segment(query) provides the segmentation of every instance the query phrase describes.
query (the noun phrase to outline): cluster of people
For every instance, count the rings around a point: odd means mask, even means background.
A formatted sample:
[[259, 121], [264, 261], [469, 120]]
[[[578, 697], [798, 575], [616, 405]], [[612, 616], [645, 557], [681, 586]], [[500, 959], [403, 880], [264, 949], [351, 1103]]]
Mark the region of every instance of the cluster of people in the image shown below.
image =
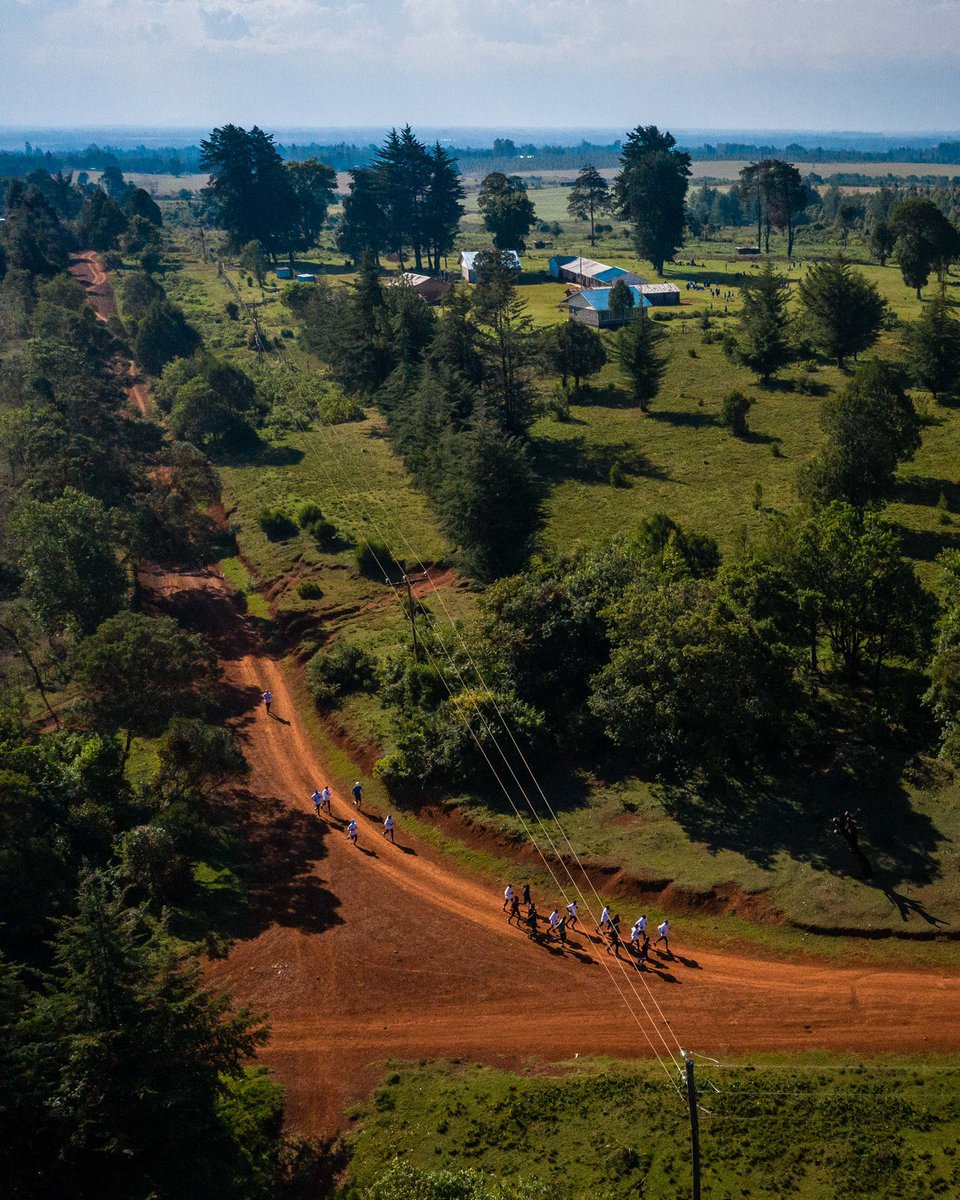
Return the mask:
[[[315, 789], [311, 796], [316, 815], [320, 817], [325, 809], [328, 815], [332, 815], [331, 802], [331, 792], [329, 786], [324, 784], [322, 788]], [[395, 844], [395, 820], [389, 812], [384, 819], [381, 834]], [[351, 818], [346, 827], [346, 836], [353, 845], [358, 845], [358, 825], [355, 818]], [[357, 780], [351, 790], [354, 805], [358, 811], [362, 807], [363, 791], [361, 782]]]
[[[532, 940], [556, 941], [562, 947], [566, 946], [569, 931], [580, 927], [578, 900], [573, 900], [566, 904], [564, 912], [555, 907], [545, 918], [541, 916], [531, 895], [530, 885], [525, 883], [519, 896], [511, 883], [504, 890], [503, 911], [508, 913], [507, 922], [526, 929], [527, 935]], [[622, 947], [636, 960], [637, 969], [645, 969], [652, 949], [663, 942], [665, 955], [670, 955], [669, 939], [670, 925], [666, 917], [657, 927], [657, 937], [652, 944], [647, 933], [647, 917], [644, 913], [635, 921], [626, 940], [621, 932], [621, 919], [619, 914], [611, 914], [609, 905], [604, 905], [595, 933], [607, 942], [606, 950], [619, 959]]]

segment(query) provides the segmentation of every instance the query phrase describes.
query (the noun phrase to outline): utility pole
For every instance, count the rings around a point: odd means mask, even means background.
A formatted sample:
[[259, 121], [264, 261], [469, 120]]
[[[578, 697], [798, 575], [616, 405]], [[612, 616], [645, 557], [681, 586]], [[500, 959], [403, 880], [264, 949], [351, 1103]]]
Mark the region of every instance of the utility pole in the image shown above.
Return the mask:
[[691, 1136], [692, 1178], [692, 1200], [701, 1200], [700, 1146], [696, 1083], [695, 1084], [693, 1054], [681, 1049], [681, 1053], [685, 1061], [685, 1069]]
[[692, 1165], [694, 1169], [694, 1200], [700, 1200], [700, 1116], [697, 1111], [697, 1086], [694, 1077], [694, 1058], [688, 1050], [680, 1050], [686, 1065], [686, 1102], [690, 1111], [690, 1154]]
[[406, 587], [408, 602], [408, 614], [410, 618], [414, 658], [416, 662], [420, 663], [420, 651], [416, 625], [414, 601], [412, 590], [412, 582], [429, 578], [429, 572], [425, 571], [420, 574], [413, 576], [403, 573], [400, 580], [394, 582], [385, 576], [385, 582], [390, 586], [397, 588], [402, 584]]

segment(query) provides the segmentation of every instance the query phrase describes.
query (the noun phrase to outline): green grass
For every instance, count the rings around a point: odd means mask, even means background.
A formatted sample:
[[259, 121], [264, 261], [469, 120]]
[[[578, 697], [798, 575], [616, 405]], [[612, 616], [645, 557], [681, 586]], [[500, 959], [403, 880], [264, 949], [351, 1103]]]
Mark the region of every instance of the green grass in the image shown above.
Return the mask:
[[[347, 1139], [352, 1154], [344, 1197], [363, 1193], [395, 1159], [422, 1170], [470, 1168], [488, 1174], [510, 1188], [522, 1180], [536, 1182], [555, 1200], [669, 1200], [690, 1194], [689, 1135], [687, 1108], [660, 1067], [604, 1061], [578, 1061], [545, 1076], [532, 1064], [520, 1074], [461, 1064], [393, 1064], [369, 1106], [354, 1111], [360, 1127]], [[960, 1067], [953, 1060], [935, 1065], [924, 1061], [838, 1064], [836, 1059], [810, 1055], [799, 1060], [763, 1059], [723, 1068], [699, 1063], [703, 1194], [713, 1200], [788, 1196], [803, 1200], [846, 1200], [857, 1197], [921, 1200], [957, 1194], [960, 1187]]]

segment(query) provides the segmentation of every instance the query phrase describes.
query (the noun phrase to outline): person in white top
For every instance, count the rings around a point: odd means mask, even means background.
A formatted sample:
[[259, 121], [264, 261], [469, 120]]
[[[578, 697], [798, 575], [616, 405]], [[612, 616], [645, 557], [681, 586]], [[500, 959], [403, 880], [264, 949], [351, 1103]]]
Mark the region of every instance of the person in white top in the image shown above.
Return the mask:
[[566, 906], [568, 924], [572, 927], [576, 927], [578, 924], [578, 903], [575, 899]]
[[635, 927], [639, 929], [642, 936], [646, 933], [647, 919], [645, 913], [639, 917], [635, 923]]
[[642, 931], [640, 927], [639, 921], [632, 926], [630, 940], [631, 945], [636, 945], [640, 940], [642, 935]]
[[321, 792], [322, 801], [320, 807], [326, 809], [329, 814], [331, 811], [331, 794], [329, 786], [325, 785]]
[[669, 954], [669, 937], [670, 927], [668, 919], [664, 919], [664, 921], [657, 926], [658, 938], [654, 941], [654, 947], [662, 941], [664, 942], [666, 950]]
[[384, 821], [382, 836], [389, 837], [392, 843], [395, 843], [394, 828], [394, 820], [391, 814], [388, 814]]
[[356, 845], [357, 843], [357, 824], [355, 820], [351, 820], [347, 827], [347, 833], [348, 839]]
[[560, 918], [557, 908], [551, 911], [548, 919], [549, 933], [552, 935], [556, 935], [557, 928]]
[[272, 698], [272, 694], [268, 689], [262, 693], [262, 698], [267, 714], [269, 715], [271, 711]]
[[610, 911], [609, 906], [605, 905], [602, 910], [599, 923], [597, 929], [598, 933], [602, 932], [610, 926]]
[[511, 884], [508, 884], [504, 891], [504, 900], [502, 908], [502, 911], [506, 911], [510, 905], [514, 897], [514, 890]]
[[319, 817], [322, 804], [322, 794], [316, 789], [312, 794], [311, 798], [314, 804], [316, 813]]

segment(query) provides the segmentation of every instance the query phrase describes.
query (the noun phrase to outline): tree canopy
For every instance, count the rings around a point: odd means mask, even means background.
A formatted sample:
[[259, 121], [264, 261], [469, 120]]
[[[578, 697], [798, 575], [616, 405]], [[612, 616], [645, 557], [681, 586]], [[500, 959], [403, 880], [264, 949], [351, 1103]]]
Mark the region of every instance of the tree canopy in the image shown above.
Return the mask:
[[628, 136], [620, 156], [621, 170], [614, 183], [615, 203], [621, 215], [630, 222], [638, 255], [651, 261], [658, 274], [662, 275], [665, 261], [673, 256], [683, 243], [685, 223], [685, 201], [691, 169], [691, 155], [676, 148], [676, 138], [652, 125], [636, 127]]

